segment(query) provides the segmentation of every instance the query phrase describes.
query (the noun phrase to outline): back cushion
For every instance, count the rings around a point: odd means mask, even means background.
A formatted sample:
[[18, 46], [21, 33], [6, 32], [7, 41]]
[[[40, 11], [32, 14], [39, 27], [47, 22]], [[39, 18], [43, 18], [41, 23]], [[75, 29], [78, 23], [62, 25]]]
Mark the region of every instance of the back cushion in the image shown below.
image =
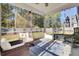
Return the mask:
[[20, 34], [20, 38], [25, 38], [25, 33], [20, 33], [19, 36]]
[[15, 45], [20, 44], [24, 41], [22, 40], [15, 40], [17, 41], [8, 42], [12, 45], [11, 46]]
[[3, 40], [3, 38], [1, 42], [1, 47], [3, 50], [11, 48], [11, 46], [7, 40]]

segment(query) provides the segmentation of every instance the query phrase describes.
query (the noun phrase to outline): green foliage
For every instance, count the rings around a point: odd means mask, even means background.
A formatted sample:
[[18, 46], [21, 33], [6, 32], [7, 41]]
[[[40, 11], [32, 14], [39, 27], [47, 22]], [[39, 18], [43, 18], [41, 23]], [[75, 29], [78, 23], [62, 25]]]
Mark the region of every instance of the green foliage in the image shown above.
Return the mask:
[[44, 17], [38, 14], [34, 13], [33, 14], [33, 22], [34, 28], [36, 26], [40, 28], [43, 28], [44, 26]]
[[2, 27], [7, 27], [7, 20], [5, 19], [4, 20], [3, 19], [1, 23]]
[[74, 38], [75, 40], [74, 41], [75, 43], [79, 43], [79, 32], [77, 33], [75, 33]]
[[39, 39], [44, 37], [44, 33], [42, 32], [34, 32], [32, 33], [33, 39]]
[[60, 18], [60, 13], [59, 12], [53, 15], [52, 26], [53, 28], [57, 28], [61, 27], [61, 22], [59, 16]]
[[[38, 14], [32, 12], [33, 18], [32, 22], [34, 23], [32, 23], [35, 28], [36, 26], [41, 28], [45, 26], [43, 26], [44, 18], [44, 17]], [[18, 7], [16, 7], [17, 11], [20, 15], [26, 19], [27, 19], [28, 14], [29, 11]], [[27, 20], [27, 21], [28, 21], [29, 20]]]
[[[12, 11], [14, 7], [7, 3], [3, 3], [1, 4], [1, 9], [2, 11], [1, 11], [1, 17], [2, 17], [1, 23], [2, 27], [7, 27], [8, 24], [8, 27], [14, 27], [14, 25], [13, 25], [14, 21], [12, 20], [12, 21], [10, 20], [10, 22], [8, 21], [9, 19], [8, 19], [9, 17], [14, 16], [14, 13]], [[10, 23], [10, 22], [12, 22]], [[10, 25], [11, 24], [11, 25]]]
[[48, 28], [53, 27], [53, 28], [57, 28], [61, 27], [61, 22], [59, 16], [60, 18], [60, 13], [59, 12], [53, 15], [47, 15], [45, 21], [44, 22], [44, 26]]
[[79, 28], [74, 28], [74, 41], [75, 43], [79, 43]]

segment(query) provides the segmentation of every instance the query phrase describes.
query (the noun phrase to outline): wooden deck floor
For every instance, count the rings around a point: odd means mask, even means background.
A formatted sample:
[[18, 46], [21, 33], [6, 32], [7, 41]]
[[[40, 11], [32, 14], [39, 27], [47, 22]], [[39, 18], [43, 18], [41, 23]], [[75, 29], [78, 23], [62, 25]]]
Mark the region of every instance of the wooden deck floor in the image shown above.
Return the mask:
[[25, 44], [25, 45], [11, 50], [1, 52], [1, 55], [4, 56], [29, 56], [30, 55], [29, 51], [29, 47]]

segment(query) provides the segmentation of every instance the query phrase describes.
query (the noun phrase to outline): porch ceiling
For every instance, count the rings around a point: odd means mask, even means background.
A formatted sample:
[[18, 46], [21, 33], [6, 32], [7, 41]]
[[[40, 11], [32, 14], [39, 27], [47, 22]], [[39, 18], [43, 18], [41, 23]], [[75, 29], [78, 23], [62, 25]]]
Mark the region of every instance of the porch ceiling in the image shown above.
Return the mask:
[[69, 7], [79, 6], [78, 2], [77, 4], [75, 3], [49, 3], [47, 7], [46, 8], [45, 3], [37, 3], [39, 4], [33, 3], [14, 3], [12, 4], [18, 7], [25, 8], [23, 9], [31, 10], [33, 12], [37, 13], [41, 15], [44, 15], [49, 13], [52, 14], [58, 11], [60, 11], [64, 9], [71, 8]]

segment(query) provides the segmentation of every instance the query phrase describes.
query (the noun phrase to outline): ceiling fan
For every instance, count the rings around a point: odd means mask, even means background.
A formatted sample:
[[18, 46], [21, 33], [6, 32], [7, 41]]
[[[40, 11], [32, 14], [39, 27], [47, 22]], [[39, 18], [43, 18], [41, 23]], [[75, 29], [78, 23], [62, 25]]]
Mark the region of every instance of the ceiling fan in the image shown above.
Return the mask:
[[[45, 6], [48, 7], [48, 3], [45, 3]], [[38, 5], [40, 3], [35, 3]]]
[[45, 6], [48, 7], [48, 3], [45, 3]]

